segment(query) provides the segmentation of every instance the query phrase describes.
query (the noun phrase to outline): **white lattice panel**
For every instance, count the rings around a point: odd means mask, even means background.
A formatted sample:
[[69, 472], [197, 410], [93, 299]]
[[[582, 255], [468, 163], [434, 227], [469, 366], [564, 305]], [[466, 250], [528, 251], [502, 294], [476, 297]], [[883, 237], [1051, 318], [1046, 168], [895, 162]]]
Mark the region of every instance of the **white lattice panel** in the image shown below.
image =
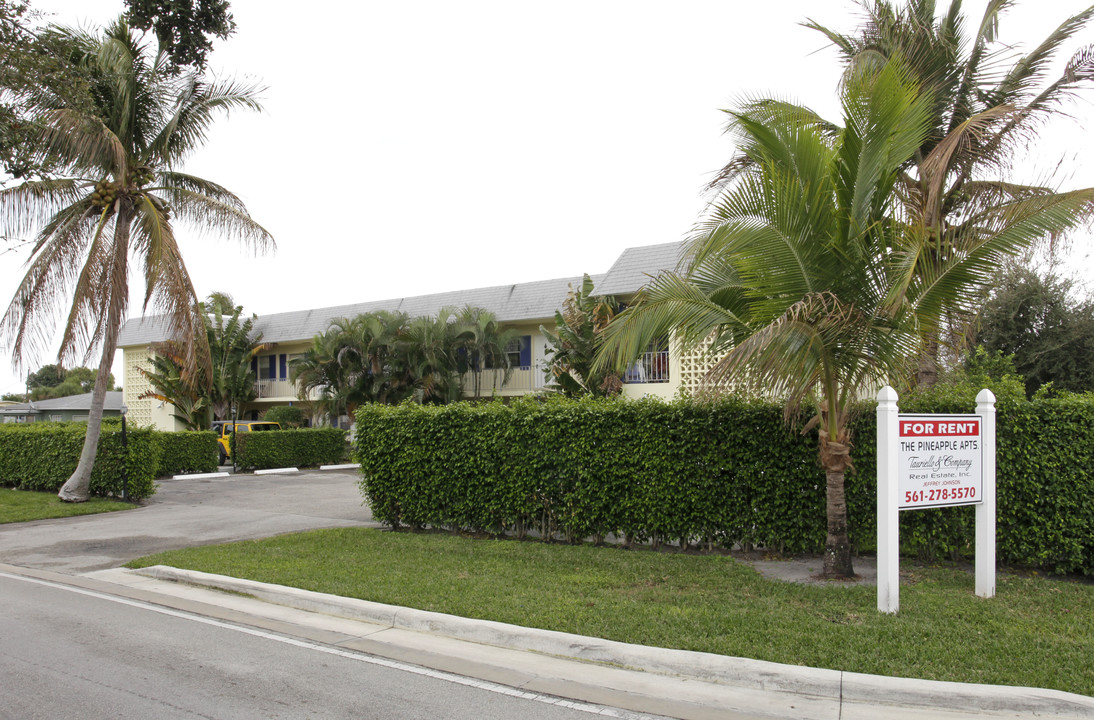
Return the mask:
[[152, 410], [154, 401], [150, 398], [138, 399], [141, 394], [152, 389], [149, 381], [143, 374], [139, 372], [138, 368], [151, 369], [151, 363], [150, 358], [153, 353], [150, 347], [125, 349], [124, 356], [125, 376], [123, 380], [124, 402], [129, 409], [128, 420], [135, 425], [148, 426], [153, 425]]
[[693, 397], [708, 392], [720, 392], [730, 390], [733, 384], [727, 380], [712, 384], [706, 381], [707, 374], [720, 358], [711, 355], [709, 351], [712, 338], [686, 352], [681, 352], [680, 371], [680, 378], [681, 386], [685, 392]]

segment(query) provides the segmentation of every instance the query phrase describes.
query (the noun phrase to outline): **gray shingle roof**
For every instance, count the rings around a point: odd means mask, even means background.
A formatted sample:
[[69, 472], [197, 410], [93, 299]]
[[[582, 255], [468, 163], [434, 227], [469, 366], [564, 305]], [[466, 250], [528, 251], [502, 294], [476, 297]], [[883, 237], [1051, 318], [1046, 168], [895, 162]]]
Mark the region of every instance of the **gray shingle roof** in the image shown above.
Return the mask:
[[602, 281], [596, 284], [595, 290], [598, 294], [611, 295], [624, 295], [634, 293], [661, 272], [676, 270], [684, 245], [681, 241], [650, 246], [627, 248], [615, 262]]
[[[494, 313], [501, 323], [549, 321], [565, 299], [571, 285], [579, 287], [583, 277], [573, 277], [366, 302], [361, 303], [264, 315], [256, 319], [255, 328], [266, 342], [289, 342], [309, 339], [326, 330], [331, 320], [379, 310], [400, 311], [410, 316], [435, 315], [443, 307], [461, 308], [469, 305], [483, 308]], [[626, 294], [635, 292], [659, 271], [675, 269], [681, 243], [669, 243], [655, 246], [626, 249], [606, 275], [592, 276], [597, 294]], [[161, 315], [129, 319], [120, 330], [118, 347], [145, 345], [167, 339], [166, 326]]]
[[[25, 414], [28, 409], [41, 412], [54, 411], [79, 411], [90, 410], [92, 393], [83, 394], [38, 401], [3, 407], [0, 411], [9, 414]], [[123, 391], [107, 391], [103, 410], [120, 411], [123, 404]]]
[[412, 317], [436, 315], [443, 307], [461, 308], [468, 305], [482, 308], [494, 313], [500, 322], [549, 320], [565, 298], [571, 284], [580, 285], [581, 277], [557, 279], [401, 298], [397, 298], [324, 308], [288, 312], [261, 316], [254, 326], [266, 342], [283, 342], [310, 338], [327, 329], [331, 320], [382, 310], [402, 312]]

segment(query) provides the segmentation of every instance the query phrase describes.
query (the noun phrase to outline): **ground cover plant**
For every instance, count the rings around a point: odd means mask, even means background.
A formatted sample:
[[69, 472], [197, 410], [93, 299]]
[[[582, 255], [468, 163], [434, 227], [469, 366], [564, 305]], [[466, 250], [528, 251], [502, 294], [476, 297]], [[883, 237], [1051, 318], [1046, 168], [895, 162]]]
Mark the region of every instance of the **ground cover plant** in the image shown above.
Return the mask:
[[871, 585], [802, 585], [768, 580], [731, 556], [465, 538], [447, 534], [394, 532], [354, 528], [315, 531], [261, 540], [167, 552], [133, 561], [129, 567], [163, 564], [432, 611], [643, 644], [857, 672], [953, 681], [1045, 687], [1094, 696], [1094, 585], [1029, 574], [999, 573], [995, 599], [975, 598], [971, 570], [955, 566], [903, 564], [900, 613], [893, 617], [876, 612], [876, 589]]
[[78, 504], [62, 502], [54, 492], [40, 492], [0, 488], [0, 524], [92, 514], [135, 508], [135, 505], [116, 500], [101, 498], [91, 498], [87, 502]]

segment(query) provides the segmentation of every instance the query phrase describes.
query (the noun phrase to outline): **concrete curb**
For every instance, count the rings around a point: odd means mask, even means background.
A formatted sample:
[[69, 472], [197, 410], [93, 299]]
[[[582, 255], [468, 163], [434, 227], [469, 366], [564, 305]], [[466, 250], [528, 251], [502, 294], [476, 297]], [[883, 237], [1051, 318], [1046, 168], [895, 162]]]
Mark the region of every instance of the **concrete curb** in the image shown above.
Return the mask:
[[214, 472], [210, 473], [204, 473], [182, 474], [173, 475], [171, 479], [203, 479], [223, 477], [227, 477], [231, 474], [227, 472]]
[[1066, 718], [1094, 718], [1094, 698], [1053, 690], [1034, 688], [972, 684], [880, 676], [781, 664], [698, 652], [657, 648], [435, 613], [223, 576], [162, 566], [155, 566], [132, 571], [152, 578], [247, 594], [273, 604], [407, 630], [435, 634], [481, 644], [637, 669], [661, 675], [680, 677], [760, 691], [789, 693], [833, 700], [850, 705], [887, 706], [914, 709]]
[[285, 474], [299, 472], [299, 468], [294, 467], [290, 468], [275, 468], [256, 470], [252, 473], [256, 475]]

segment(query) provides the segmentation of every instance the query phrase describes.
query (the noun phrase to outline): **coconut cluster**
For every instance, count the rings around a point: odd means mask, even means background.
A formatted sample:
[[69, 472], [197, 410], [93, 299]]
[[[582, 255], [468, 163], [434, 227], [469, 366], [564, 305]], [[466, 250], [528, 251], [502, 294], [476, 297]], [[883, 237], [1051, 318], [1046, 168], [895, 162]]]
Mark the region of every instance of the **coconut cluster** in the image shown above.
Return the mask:
[[91, 195], [91, 200], [92, 204], [98, 207], [106, 208], [113, 204], [122, 188], [120, 183], [115, 183], [105, 180], [97, 183], [94, 190]]
[[145, 166], [141, 166], [136, 168], [131, 172], [130, 177], [132, 184], [141, 187], [148, 184], [153, 180], [155, 175], [151, 168]]

